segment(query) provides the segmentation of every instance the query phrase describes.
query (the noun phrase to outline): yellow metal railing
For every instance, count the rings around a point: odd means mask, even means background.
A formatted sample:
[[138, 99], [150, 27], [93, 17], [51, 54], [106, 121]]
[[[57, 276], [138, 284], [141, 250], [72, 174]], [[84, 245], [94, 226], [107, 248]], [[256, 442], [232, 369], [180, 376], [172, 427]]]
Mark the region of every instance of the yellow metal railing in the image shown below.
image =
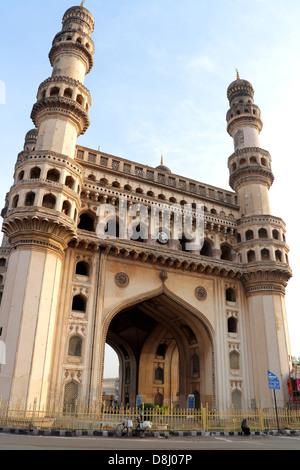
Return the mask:
[[[153, 424], [152, 431], [199, 431], [214, 432], [227, 431], [232, 432], [241, 431], [241, 423], [244, 418], [252, 431], [276, 430], [278, 426], [275, 410], [271, 409], [265, 410], [260, 408], [253, 410], [237, 410], [233, 409], [226, 411], [211, 410], [207, 407], [202, 407], [198, 410], [191, 410], [165, 407], [161, 409], [155, 408], [149, 409], [102, 407], [104, 406], [85, 407], [75, 403], [70, 409], [63, 410], [59, 409], [39, 409], [35, 403], [31, 406], [25, 407], [21, 405], [14, 405], [0, 400], [0, 427], [18, 428], [31, 428], [59, 430], [91, 430], [96, 431], [113, 430], [126, 419], [136, 422], [143, 411], [142, 420], [150, 420]], [[279, 427], [294, 430], [300, 430], [300, 410], [278, 409], [278, 421]]]

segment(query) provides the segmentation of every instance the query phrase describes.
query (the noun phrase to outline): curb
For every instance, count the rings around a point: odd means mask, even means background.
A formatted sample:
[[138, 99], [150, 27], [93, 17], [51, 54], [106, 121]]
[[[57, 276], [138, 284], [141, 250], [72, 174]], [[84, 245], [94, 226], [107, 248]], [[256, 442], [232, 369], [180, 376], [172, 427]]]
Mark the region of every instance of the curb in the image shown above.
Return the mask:
[[[35, 429], [22, 428], [0, 427], [0, 434], [14, 434], [21, 435], [42, 436], [65, 437], [117, 437], [117, 433], [114, 431], [104, 431], [82, 430], [77, 430], [73, 431], [69, 430]], [[194, 431], [184, 431], [162, 432], [155, 432], [155, 431], [149, 434], [150, 437], [159, 438], [168, 438], [169, 436], [180, 437], [187, 437], [191, 436], [196, 437], [207, 437], [211, 436], [215, 437], [230, 436], [244, 436], [243, 432], [239, 431], [233, 432], [216, 432]], [[250, 436], [263, 436], [270, 435], [268, 436], [285, 435], [299, 435], [299, 431], [293, 430], [283, 430], [282, 432], [278, 432], [278, 430], [271, 430], [269, 431], [257, 431], [251, 432]]]

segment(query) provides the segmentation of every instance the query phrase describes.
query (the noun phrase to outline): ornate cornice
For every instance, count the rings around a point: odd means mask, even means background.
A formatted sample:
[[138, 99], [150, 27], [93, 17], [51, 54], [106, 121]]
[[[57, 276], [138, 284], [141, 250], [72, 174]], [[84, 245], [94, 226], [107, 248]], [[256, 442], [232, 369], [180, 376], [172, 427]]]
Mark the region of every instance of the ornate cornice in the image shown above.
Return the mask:
[[271, 187], [275, 179], [272, 171], [267, 168], [260, 165], [250, 165], [252, 166], [247, 166], [238, 169], [231, 174], [229, 183], [231, 187], [235, 190], [237, 190], [237, 188], [240, 184], [249, 183], [254, 183], [256, 182], [263, 183], [269, 188]]
[[46, 97], [39, 100], [34, 104], [31, 115], [31, 118], [36, 126], [39, 127], [39, 122], [43, 115], [48, 115], [51, 113], [57, 114], [61, 114], [69, 118], [73, 119], [78, 128], [78, 135], [85, 133], [88, 128], [90, 124], [88, 113], [81, 105], [74, 101], [75, 100], [57, 96], [59, 97]]
[[77, 42], [67, 41], [63, 41], [53, 45], [50, 51], [49, 56], [50, 63], [53, 68], [54, 63], [56, 59], [59, 54], [68, 54], [72, 53], [78, 56], [86, 63], [87, 69], [86, 74], [90, 72], [92, 68], [94, 63], [93, 58], [93, 53], [84, 46], [84, 45]]
[[41, 247], [53, 248], [57, 251], [64, 252], [70, 242], [76, 237], [76, 233], [74, 225], [68, 217], [60, 215], [58, 216], [56, 212], [53, 214], [35, 207], [33, 208], [18, 208], [13, 211], [5, 218], [2, 226], [2, 230], [9, 239], [11, 247], [23, 245], [35, 245]]
[[231, 137], [234, 133], [236, 129], [242, 126], [246, 126], [253, 127], [259, 131], [257, 132], [261, 132], [263, 126], [263, 122], [259, 116], [248, 113], [243, 113], [236, 115], [228, 121], [227, 130], [227, 131]]

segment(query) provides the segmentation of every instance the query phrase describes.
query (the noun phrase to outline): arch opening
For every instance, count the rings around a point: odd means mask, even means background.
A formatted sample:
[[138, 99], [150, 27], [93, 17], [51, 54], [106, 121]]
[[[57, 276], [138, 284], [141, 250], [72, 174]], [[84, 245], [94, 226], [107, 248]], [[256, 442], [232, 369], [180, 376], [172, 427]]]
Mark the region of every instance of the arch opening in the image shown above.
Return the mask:
[[186, 407], [189, 394], [197, 395], [197, 408], [208, 403], [210, 407], [215, 407], [214, 374], [214, 359], [212, 339], [209, 329], [202, 318], [182, 305], [165, 293], [123, 309], [111, 319], [107, 332], [106, 341], [117, 353], [119, 360], [119, 384], [118, 401], [120, 405], [126, 405], [135, 406], [137, 395], [142, 395], [144, 401], [160, 405]]

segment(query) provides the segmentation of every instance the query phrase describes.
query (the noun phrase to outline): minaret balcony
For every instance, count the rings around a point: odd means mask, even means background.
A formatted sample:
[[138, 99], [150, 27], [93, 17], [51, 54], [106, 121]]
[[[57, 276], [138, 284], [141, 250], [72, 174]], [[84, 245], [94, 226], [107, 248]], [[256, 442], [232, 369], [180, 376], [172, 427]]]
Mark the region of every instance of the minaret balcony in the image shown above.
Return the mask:
[[49, 118], [50, 114], [56, 117], [62, 116], [63, 118], [67, 118], [75, 124], [77, 128], [77, 132], [78, 136], [84, 134], [89, 127], [90, 123], [88, 112], [80, 103], [71, 99], [60, 96], [52, 96], [48, 97], [45, 97], [36, 102], [31, 113], [31, 118], [38, 129], [41, 121], [45, 118]]

